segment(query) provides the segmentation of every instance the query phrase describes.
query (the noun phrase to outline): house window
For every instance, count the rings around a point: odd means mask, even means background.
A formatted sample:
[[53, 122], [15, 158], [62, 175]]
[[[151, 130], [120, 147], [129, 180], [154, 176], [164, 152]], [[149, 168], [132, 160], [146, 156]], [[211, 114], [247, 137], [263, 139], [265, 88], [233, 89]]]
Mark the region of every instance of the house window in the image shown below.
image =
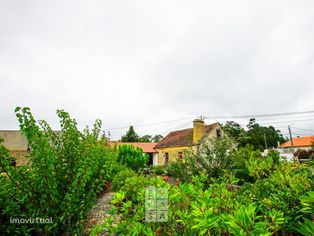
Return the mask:
[[147, 164], [148, 166], [153, 165], [153, 153], [148, 153], [148, 157], [149, 157], [147, 161]]
[[169, 154], [167, 153], [165, 153], [165, 164], [166, 166], [169, 162]]
[[221, 130], [219, 129], [217, 129], [216, 132], [218, 138], [221, 137]]
[[178, 152], [178, 158], [182, 160], [183, 158], [183, 152]]

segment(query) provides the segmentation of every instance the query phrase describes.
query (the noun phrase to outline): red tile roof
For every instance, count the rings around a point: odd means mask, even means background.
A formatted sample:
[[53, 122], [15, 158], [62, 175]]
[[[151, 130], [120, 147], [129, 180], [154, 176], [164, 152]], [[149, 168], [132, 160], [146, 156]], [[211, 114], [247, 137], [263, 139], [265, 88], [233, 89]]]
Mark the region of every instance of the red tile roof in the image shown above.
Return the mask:
[[[292, 139], [293, 143], [294, 146], [297, 147], [303, 147], [312, 146], [314, 141], [314, 136], [306, 136], [304, 137], [300, 137], [294, 138]], [[292, 146], [291, 142], [290, 140], [280, 145], [281, 148], [293, 147]]]
[[[174, 131], [170, 133], [155, 146], [156, 149], [161, 148], [169, 147], [188, 146], [192, 146], [193, 144], [193, 128], [189, 128], [189, 129], [180, 130], [178, 131]], [[218, 123], [212, 123], [214, 124], [206, 125], [205, 126], [205, 130], [206, 134], [209, 134]]]
[[157, 150], [154, 149], [157, 143], [138, 142], [122, 142], [114, 141], [110, 141], [109, 144], [111, 146], [115, 146], [115, 145], [119, 146], [124, 145], [131, 145], [135, 147], [138, 147], [142, 149], [144, 153], [157, 153]]

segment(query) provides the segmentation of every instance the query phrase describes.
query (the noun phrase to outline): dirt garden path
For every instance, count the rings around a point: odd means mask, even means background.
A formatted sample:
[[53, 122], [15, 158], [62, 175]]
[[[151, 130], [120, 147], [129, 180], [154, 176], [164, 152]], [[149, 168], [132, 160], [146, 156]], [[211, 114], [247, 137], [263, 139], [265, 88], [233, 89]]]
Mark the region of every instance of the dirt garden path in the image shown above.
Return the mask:
[[[111, 208], [111, 200], [113, 199], [114, 193], [105, 193], [102, 197], [98, 198], [96, 203], [94, 207], [88, 212], [87, 220], [84, 227], [84, 235], [90, 235], [92, 229], [95, 225], [104, 223], [104, 219], [108, 217], [109, 215], [110, 217], [109, 212]], [[104, 231], [99, 235], [110, 235], [105, 231]]]
[[[99, 198], [98, 198], [96, 203], [94, 207], [89, 211], [87, 216], [87, 220], [84, 226], [84, 235], [90, 235], [91, 231], [94, 226], [103, 224], [105, 219], [110, 216], [109, 212], [111, 208], [111, 201], [114, 197], [114, 193], [109, 192], [104, 194]], [[169, 177], [166, 181], [173, 186], [174, 185], [176, 184], [176, 179], [173, 177]], [[98, 235], [109, 235], [105, 230]]]

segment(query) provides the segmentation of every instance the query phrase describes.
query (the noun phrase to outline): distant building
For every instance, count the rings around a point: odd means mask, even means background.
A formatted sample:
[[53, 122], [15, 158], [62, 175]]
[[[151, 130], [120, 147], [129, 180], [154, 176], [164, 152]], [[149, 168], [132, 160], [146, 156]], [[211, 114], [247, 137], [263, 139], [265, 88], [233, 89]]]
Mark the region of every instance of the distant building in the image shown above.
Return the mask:
[[280, 148], [285, 149], [290, 149], [292, 148], [292, 142], [293, 144], [294, 148], [297, 149], [308, 150], [313, 149], [314, 141], [314, 136], [306, 136], [302, 137], [297, 137], [292, 139], [292, 141], [290, 140], [280, 145]]
[[281, 158], [281, 160], [285, 160], [291, 162], [294, 160], [294, 151], [291, 149], [275, 148], [271, 149], [265, 149], [263, 153], [262, 154], [263, 156], [267, 156], [269, 150], [273, 150], [278, 152]]
[[[292, 139], [292, 141], [290, 140], [280, 145], [279, 146], [278, 148], [274, 149], [272, 149], [278, 151], [281, 157], [286, 159], [288, 161], [292, 161], [296, 158], [295, 156], [295, 152], [298, 150], [312, 150], [313, 148], [314, 140], [314, 136], [307, 136], [303, 137], [297, 137]], [[263, 154], [265, 157], [267, 154], [268, 150], [265, 150]], [[293, 144], [294, 148], [292, 146], [292, 142]]]
[[[28, 144], [26, 137], [18, 130], [0, 130], [0, 138], [3, 139], [2, 145], [7, 149], [9, 150], [10, 154], [16, 161], [16, 165], [19, 166], [24, 165], [28, 163], [28, 158], [24, 158], [30, 153], [30, 147]], [[61, 131], [52, 131], [57, 135], [61, 135]]]
[[166, 165], [170, 162], [180, 159], [184, 158], [184, 153], [190, 150], [194, 151], [198, 149], [201, 145], [203, 143], [212, 138], [216, 137], [220, 137], [222, 134], [222, 129], [219, 123], [214, 123], [209, 125], [205, 125], [204, 121], [200, 119], [193, 120], [193, 128], [186, 129], [177, 131], [174, 131], [170, 133], [158, 143], [155, 147], [159, 154], [158, 165]]
[[26, 138], [20, 131], [16, 130], [0, 130], [0, 136], [3, 140], [2, 145], [9, 150], [11, 156], [15, 158], [17, 166], [20, 166], [26, 164], [28, 160], [24, 157], [29, 153], [29, 148], [28, 143]]
[[133, 147], [142, 149], [143, 153], [147, 154], [149, 158], [147, 164], [150, 165], [157, 166], [158, 164], [158, 152], [155, 148], [155, 147], [157, 143], [141, 142], [126, 142], [110, 141], [110, 146], [114, 146], [129, 145], [133, 146]]

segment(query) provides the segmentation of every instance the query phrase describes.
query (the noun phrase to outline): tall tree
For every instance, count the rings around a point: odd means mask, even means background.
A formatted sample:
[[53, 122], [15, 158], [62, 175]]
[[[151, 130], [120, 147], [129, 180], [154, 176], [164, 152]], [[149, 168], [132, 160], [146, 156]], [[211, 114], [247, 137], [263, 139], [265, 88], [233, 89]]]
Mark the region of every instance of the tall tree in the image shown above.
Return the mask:
[[140, 143], [141, 142], [151, 142], [152, 138], [152, 136], [150, 135], [145, 135], [139, 138]]
[[277, 147], [278, 143], [281, 143], [285, 141], [280, 131], [281, 130], [277, 130], [272, 126], [265, 127], [260, 125], [256, 122], [255, 118], [251, 118], [247, 126], [248, 130], [243, 129], [239, 124], [233, 121], [227, 121], [223, 128], [225, 132], [235, 139], [241, 147], [242, 146], [251, 145], [255, 149], [264, 150], [266, 147], [266, 142], [268, 148], [273, 147]]
[[157, 135], [156, 135], [152, 138], [152, 142], [160, 142], [163, 138], [163, 136], [159, 134]]
[[237, 123], [233, 121], [227, 121], [223, 128], [225, 132], [226, 132], [232, 137], [236, 139], [238, 139], [240, 135], [244, 130], [245, 129], [241, 128], [240, 124]]
[[133, 126], [130, 126], [129, 129], [126, 134], [121, 137], [121, 141], [124, 142], [137, 142], [139, 141], [139, 137], [137, 133], [134, 130]]
[[121, 141], [124, 142], [159, 142], [163, 137], [163, 136], [159, 134], [154, 136], [150, 135], [146, 135], [140, 136], [136, 133], [132, 125], [131, 127], [130, 125], [129, 129], [126, 134], [121, 137]]

